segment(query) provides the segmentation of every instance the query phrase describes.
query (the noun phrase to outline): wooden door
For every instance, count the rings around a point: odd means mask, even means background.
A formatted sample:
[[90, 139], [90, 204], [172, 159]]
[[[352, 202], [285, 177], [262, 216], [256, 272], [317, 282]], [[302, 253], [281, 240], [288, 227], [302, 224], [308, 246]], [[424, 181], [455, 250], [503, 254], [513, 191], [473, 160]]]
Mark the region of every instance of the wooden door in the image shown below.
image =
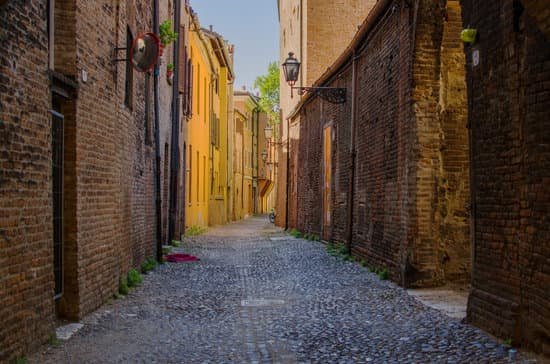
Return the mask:
[[331, 193], [332, 171], [332, 126], [324, 127], [323, 134], [323, 229], [322, 234], [324, 240], [330, 240], [331, 211]]

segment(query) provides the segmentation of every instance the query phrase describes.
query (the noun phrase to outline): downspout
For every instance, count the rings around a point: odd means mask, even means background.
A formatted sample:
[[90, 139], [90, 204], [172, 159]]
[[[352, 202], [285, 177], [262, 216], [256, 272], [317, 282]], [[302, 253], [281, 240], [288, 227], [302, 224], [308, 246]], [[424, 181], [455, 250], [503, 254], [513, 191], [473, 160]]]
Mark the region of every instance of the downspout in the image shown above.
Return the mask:
[[260, 122], [259, 118], [261, 110], [259, 106], [258, 106], [256, 111], [257, 115], [256, 128], [256, 153], [254, 157], [256, 160], [256, 178], [257, 182], [256, 193], [255, 210], [256, 209], [255, 213], [261, 213], [262, 211], [263, 202], [261, 200], [261, 196], [260, 189], [258, 184], [259, 176], [259, 158], [258, 160], [259, 154], [259, 122]]
[[348, 225], [347, 250], [349, 254], [351, 254], [353, 234], [353, 221], [354, 217], [353, 213], [354, 209], [354, 194], [355, 190], [354, 185], [355, 181], [356, 161], [356, 146], [355, 148], [356, 140], [356, 106], [357, 84], [357, 58], [356, 51], [354, 51], [352, 57], [352, 79], [351, 102], [351, 123], [350, 152], [351, 165], [350, 170], [350, 179], [348, 195]]
[[[169, 210], [169, 219], [168, 240], [167, 245], [175, 236], [177, 211], [178, 193], [178, 179], [180, 164], [179, 134], [180, 130], [179, 124], [180, 122], [180, 105], [179, 82], [179, 72], [180, 74], [179, 59], [180, 49], [183, 45], [179, 44], [182, 37], [178, 36], [175, 42], [174, 51], [174, 71], [172, 93], [172, 117], [171, 140], [170, 183]], [[179, 33], [181, 22], [181, 1], [175, 1], [175, 11], [174, 18], [175, 28]]]
[[[158, 263], [162, 263], [162, 242], [161, 238], [162, 234], [161, 199], [161, 191], [160, 166], [161, 162], [160, 141], [159, 118], [160, 118], [159, 111], [159, 63], [157, 62], [154, 69], [154, 103], [155, 151], [155, 177], [154, 175], [155, 197], [156, 225], [156, 246], [157, 250], [156, 255]], [[159, 0], [154, 0], [153, 19], [153, 25], [154, 33], [159, 34]]]
[[290, 125], [290, 121], [288, 117], [287, 119], [287, 150], [286, 173], [286, 203], [285, 226], [285, 230], [289, 230], [289, 193], [290, 173], [289, 169], [290, 161], [290, 131], [289, 127]]

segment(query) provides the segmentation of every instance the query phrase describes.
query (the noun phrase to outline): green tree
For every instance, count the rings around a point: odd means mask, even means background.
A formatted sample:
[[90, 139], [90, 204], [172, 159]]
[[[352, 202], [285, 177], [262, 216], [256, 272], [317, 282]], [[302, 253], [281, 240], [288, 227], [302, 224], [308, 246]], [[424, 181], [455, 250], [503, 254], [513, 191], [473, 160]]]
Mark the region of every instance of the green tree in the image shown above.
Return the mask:
[[264, 111], [268, 114], [271, 125], [277, 125], [279, 122], [279, 105], [280, 101], [279, 86], [279, 68], [277, 62], [270, 62], [267, 73], [257, 77], [254, 83], [254, 88], [258, 89], [260, 94], [260, 105]]

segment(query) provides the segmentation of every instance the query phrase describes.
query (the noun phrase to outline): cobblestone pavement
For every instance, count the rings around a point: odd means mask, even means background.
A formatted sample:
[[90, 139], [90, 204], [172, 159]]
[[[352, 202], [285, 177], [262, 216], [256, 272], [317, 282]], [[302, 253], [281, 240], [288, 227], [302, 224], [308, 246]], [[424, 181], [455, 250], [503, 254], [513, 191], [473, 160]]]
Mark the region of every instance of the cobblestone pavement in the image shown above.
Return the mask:
[[287, 237], [267, 223], [267, 218], [254, 218], [212, 230], [208, 233], [185, 243], [181, 250], [198, 256], [202, 261], [193, 263], [165, 264], [146, 276], [143, 284], [124, 298], [107, 305], [83, 320], [84, 328], [59, 347], [45, 347], [28, 360], [32, 363], [315, 363], [496, 363], [530, 362], [520, 354], [507, 350], [481, 331], [425, 306], [393, 283], [384, 281], [360, 266], [328, 255], [321, 243]]

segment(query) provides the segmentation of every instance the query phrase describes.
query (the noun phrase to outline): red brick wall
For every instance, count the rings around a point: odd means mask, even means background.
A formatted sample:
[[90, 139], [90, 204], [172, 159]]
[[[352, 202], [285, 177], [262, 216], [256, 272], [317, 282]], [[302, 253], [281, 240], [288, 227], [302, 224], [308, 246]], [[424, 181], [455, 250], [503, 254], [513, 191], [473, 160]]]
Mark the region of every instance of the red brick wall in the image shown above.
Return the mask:
[[0, 362], [22, 354], [28, 348], [47, 339], [53, 328], [54, 309], [53, 252], [53, 236], [51, 190], [51, 134], [49, 81], [47, 71], [48, 65], [46, 1], [33, 1], [24, 2], [10, 1], [0, 6], [0, 42], [2, 49], [0, 56], [0, 320]]
[[512, 0], [494, 1], [481, 1], [469, 0], [463, 2], [464, 22], [479, 31], [479, 43], [466, 48], [468, 60], [471, 64], [474, 51], [479, 51], [479, 66], [469, 65], [468, 72], [474, 174], [473, 185], [475, 220], [475, 249], [473, 265], [473, 290], [469, 300], [468, 317], [470, 321], [499, 336], [523, 343], [539, 351], [550, 354], [550, 274], [549, 269], [550, 244], [549, 216], [550, 208], [550, 121], [548, 117], [550, 70], [550, 45], [536, 22]]

